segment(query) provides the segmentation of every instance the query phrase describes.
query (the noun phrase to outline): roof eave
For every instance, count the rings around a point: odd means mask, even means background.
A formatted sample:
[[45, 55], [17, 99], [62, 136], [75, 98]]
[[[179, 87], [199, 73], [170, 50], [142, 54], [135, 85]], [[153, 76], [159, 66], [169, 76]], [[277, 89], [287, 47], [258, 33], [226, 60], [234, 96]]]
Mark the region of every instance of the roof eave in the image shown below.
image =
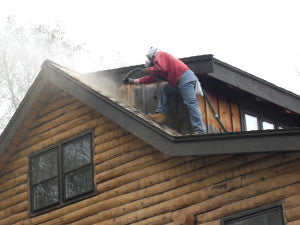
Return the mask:
[[294, 112], [300, 114], [300, 96], [286, 90], [255, 76], [239, 69], [229, 65], [219, 60], [214, 58], [214, 65], [213, 72], [208, 73], [208, 76], [231, 85], [250, 94], [261, 98], [272, 103], [289, 110]]
[[12, 117], [2, 133], [1, 132], [0, 141], [0, 157], [1, 157], [5, 150], [9, 145], [12, 139], [16, 133], [19, 128], [21, 127], [22, 123], [40, 94], [45, 86], [47, 82], [47, 80], [43, 78], [42, 74], [44, 73], [41, 70], [39, 74], [31, 86], [20, 104]]

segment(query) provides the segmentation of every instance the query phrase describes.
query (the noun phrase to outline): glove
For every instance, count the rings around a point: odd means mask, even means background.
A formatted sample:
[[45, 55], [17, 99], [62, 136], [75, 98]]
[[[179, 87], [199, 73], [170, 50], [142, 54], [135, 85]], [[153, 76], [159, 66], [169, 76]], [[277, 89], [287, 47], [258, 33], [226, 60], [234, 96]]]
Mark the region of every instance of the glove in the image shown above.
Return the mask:
[[130, 78], [126, 78], [123, 80], [123, 84], [127, 85], [131, 85], [134, 84], [134, 79]]

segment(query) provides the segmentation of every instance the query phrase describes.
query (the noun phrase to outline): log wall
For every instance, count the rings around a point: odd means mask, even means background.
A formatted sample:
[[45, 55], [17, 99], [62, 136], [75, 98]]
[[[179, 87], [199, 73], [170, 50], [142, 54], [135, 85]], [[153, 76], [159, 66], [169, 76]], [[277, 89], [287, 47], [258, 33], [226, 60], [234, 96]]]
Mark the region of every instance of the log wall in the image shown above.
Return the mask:
[[[197, 157], [169, 157], [160, 152], [67, 94], [50, 85], [40, 97], [20, 129], [18, 137], [13, 140], [14, 144], [6, 151], [0, 178], [0, 224], [46, 224], [51, 225], [76, 224], [80, 225], [87, 224], [137, 224], [141, 225], [168, 224], [174, 224], [172, 217], [175, 213], [187, 215], [194, 215], [198, 224], [215, 225], [220, 224], [220, 218], [252, 208], [264, 205], [279, 200], [283, 200], [285, 207], [284, 213], [289, 225], [299, 224], [300, 218], [300, 153], [290, 153], [237, 155]], [[97, 195], [38, 216], [30, 217], [29, 210], [28, 161], [28, 155], [34, 152], [63, 140], [82, 133], [94, 128], [94, 151], [95, 181], [98, 193]], [[222, 110], [229, 107], [228, 103]]]

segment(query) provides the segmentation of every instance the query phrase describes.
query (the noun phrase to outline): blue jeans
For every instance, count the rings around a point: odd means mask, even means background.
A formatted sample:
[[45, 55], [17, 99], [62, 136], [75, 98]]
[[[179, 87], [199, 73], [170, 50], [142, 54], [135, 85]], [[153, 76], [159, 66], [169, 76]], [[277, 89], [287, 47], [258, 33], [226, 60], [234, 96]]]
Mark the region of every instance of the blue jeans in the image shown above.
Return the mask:
[[178, 88], [171, 87], [168, 83], [164, 86], [160, 96], [160, 100], [156, 112], [159, 113], [167, 114], [170, 107], [170, 103], [171, 97], [175, 94], [180, 94], [182, 97], [184, 102], [188, 109], [189, 114], [192, 127], [195, 133], [196, 132], [206, 132], [206, 128], [203, 122], [201, 112], [199, 108], [194, 89], [195, 87], [196, 81], [192, 81], [178, 86]]

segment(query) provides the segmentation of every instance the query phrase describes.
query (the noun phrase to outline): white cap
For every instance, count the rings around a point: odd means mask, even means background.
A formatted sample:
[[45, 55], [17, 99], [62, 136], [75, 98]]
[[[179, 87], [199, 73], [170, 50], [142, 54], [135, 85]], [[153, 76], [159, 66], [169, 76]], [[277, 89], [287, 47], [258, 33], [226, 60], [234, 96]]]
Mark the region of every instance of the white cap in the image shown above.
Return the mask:
[[151, 47], [148, 52], [146, 56], [147, 56], [147, 58], [151, 61], [158, 51], [158, 49], [153, 47]]

